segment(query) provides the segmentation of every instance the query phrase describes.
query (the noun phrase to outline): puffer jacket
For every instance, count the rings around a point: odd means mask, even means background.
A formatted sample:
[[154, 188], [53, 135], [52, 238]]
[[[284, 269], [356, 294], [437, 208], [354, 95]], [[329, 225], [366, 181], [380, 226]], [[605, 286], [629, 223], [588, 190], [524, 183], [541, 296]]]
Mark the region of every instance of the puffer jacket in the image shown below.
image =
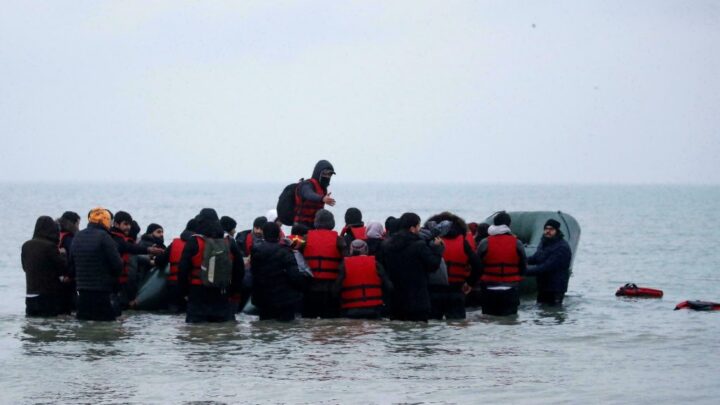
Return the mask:
[[77, 290], [89, 291], [111, 292], [116, 288], [117, 279], [123, 269], [123, 263], [115, 243], [107, 230], [99, 224], [89, 223], [87, 228], [77, 233], [73, 241], [70, 259], [76, 276]]

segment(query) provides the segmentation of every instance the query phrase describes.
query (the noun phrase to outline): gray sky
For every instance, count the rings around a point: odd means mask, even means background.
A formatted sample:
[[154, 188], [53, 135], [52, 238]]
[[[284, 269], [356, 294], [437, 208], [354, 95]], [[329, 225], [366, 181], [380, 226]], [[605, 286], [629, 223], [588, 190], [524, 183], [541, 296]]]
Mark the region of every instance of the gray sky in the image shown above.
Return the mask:
[[720, 183], [720, 1], [356, 1], [290, 2], [190, 1], [3, 1], [0, 17], [0, 175], [2, 181], [46, 180], [145, 181], [289, 181], [309, 175], [317, 159], [329, 159], [335, 166], [339, 181], [422, 181], [540, 183]]

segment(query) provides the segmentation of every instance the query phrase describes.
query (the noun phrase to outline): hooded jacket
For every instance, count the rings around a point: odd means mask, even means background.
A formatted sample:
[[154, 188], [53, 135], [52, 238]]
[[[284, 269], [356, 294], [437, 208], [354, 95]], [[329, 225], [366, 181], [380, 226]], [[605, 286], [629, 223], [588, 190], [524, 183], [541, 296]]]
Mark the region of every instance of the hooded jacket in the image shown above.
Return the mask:
[[320, 184], [325, 194], [321, 195], [316, 193], [311, 183], [307, 181], [303, 182], [300, 187], [299, 193], [302, 199], [317, 202], [322, 202], [323, 197], [327, 194], [327, 188], [330, 183], [324, 184], [320, 177], [323, 170], [329, 169], [334, 171], [332, 164], [326, 160], [319, 160], [315, 166], [311, 178], [317, 180]]
[[395, 314], [421, 313], [430, 311], [430, 299], [428, 289], [428, 273], [435, 271], [439, 267], [442, 257], [443, 247], [424, 241], [417, 235], [405, 230], [401, 230], [383, 243], [378, 258], [385, 268], [394, 287], [394, 291], [392, 299], [392, 309]]
[[123, 263], [116, 245], [108, 231], [100, 224], [90, 223], [85, 229], [77, 233], [72, 244], [70, 260], [75, 272], [77, 289], [85, 291], [112, 292], [116, 285], [117, 279], [123, 268]]
[[62, 285], [59, 278], [66, 270], [67, 263], [65, 255], [60, 254], [58, 247], [59, 237], [58, 226], [50, 216], [43, 216], [37, 219], [34, 231], [33, 238], [22, 245], [21, 252], [21, 262], [26, 275], [26, 293], [42, 295], [53, 294], [60, 292]]
[[572, 255], [569, 245], [562, 235], [558, 234], [555, 238], [549, 239], [543, 237], [537, 250], [528, 260], [529, 265], [525, 275], [537, 277], [538, 291], [543, 292], [566, 292], [570, 275], [569, 271]]
[[262, 308], [280, 308], [294, 305], [302, 300], [302, 289], [306, 278], [299, 271], [295, 257], [288, 247], [276, 242], [267, 242], [259, 245], [254, 245], [251, 252], [251, 271], [253, 280], [252, 295], [252, 301], [255, 306]]

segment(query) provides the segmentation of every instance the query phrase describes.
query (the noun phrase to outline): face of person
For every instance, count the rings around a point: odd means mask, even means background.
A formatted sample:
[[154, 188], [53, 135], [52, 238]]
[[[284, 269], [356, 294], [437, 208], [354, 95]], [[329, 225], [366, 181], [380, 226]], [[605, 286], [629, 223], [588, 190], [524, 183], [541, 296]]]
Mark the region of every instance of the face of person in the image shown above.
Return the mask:
[[557, 235], [557, 231], [554, 227], [548, 226], [547, 225], [544, 229], [543, 233], [546, 238], [553, 238]]
[[419, 234], [420, 232], [421, 226], [419, 223], [418, 225], [410, 227], [409, 230], [410, 232], [414, 234]]
[[164, 230], [161, 228], [159, 228], [155, 230], [150, 234], [155, 238], [158, 239], [162, 239], [164, 236]]
[[128, 235], [131, 228], [131, 223], [129, 222], [122, 222], [120, 223], [116, 223], [116, 227], [123, 233], [126, 235]]

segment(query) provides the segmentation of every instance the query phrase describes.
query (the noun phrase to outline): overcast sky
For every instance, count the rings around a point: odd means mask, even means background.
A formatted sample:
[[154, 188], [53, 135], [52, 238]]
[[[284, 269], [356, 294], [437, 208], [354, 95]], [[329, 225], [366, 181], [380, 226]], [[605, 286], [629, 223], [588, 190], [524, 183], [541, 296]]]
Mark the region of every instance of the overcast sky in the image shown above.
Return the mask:
[[405, 181], [530, 183], [720, 183], [720, 1], [313, 1], [3, 1], [0, 17], [0, 181], [76, 180], [81, 181], [290, 181], [309, 176], [317, 159], [330, 159], [339, 174], [332, 181]]

